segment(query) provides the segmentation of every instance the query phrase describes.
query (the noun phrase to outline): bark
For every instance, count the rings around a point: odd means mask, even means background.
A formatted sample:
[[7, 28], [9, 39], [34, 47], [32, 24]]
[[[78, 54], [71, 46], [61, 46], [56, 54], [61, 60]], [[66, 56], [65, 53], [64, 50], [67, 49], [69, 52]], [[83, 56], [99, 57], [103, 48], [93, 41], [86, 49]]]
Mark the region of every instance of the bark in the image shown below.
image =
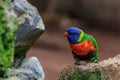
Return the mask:
[[117, 56], [113, 58], [109, 58], [108, 60], [104, 60], [100, 62], [96, 63], [89, 63], [85, 65], [81, 65], [79, 66], [75, 65], [71, 65], [64, 68], [61, 72], [59, 78], [59, 80], [120, 80], [120, 54], [118, 55]]

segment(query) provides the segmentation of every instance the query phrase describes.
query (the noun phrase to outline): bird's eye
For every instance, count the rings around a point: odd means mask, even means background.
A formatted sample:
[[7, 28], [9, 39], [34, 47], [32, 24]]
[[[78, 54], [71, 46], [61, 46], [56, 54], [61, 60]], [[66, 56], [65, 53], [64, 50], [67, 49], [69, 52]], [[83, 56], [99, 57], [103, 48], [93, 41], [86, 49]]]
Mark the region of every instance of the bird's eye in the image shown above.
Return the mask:
[[73, 31], [72, 33], [69, 34], [74, 35]]
[[72, 33], [73, 38], [75, 35], [75, 33]]

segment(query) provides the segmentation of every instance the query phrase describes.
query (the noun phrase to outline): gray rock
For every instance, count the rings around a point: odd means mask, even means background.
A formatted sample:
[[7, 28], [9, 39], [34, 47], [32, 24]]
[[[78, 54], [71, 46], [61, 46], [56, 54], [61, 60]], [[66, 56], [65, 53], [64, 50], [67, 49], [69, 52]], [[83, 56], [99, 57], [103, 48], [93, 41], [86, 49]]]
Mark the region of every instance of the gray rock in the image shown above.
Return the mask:
[[13, 0], [11, 3], [11, 5], [18, 17], [19, 25], [19, 29], [17, 31], [17, 36], [15, 42], [15, 55], [14, 53], [15, 62], [20, 63], [22, 59], [23, 61], [24, 57], [25, 59], [26, 53], [30, 48], [33, 44], [44, 31], [45, 29], [43, 22], [40, 15], [39, 14], [36, 8], [27, 2], [27, 0]]
[[9, 76], [8, 80], [44, 80], [45, 77], [43, 69], [41, 65], [36, 57], [34, 57], [24, 60], [22, 64], [19, 69], [8, 69], [7, 74], [8, 78]]

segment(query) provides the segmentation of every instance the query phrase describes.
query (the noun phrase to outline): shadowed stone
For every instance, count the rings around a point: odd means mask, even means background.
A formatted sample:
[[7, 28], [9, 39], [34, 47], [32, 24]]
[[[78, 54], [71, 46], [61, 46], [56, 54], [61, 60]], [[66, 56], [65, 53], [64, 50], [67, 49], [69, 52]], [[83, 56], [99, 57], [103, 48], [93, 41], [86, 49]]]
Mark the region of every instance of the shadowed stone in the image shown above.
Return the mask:
[[27, 0], [13, 0], [15, 1], [11, 2], [11, 5], [15, 12], [18, 18], [19, 24], [19, 29], [17, 31], [17, 36], [15, 42], [15, 52], [14, 56], [15, 60], [15, 64], [19, 65], [17, 64], [21, 63], [21, 59], [22, 60], [25, 58], [26, 54], [26, 53], [30, 48], [33, 44], [44, 31], [45, 29], [43, 22], [40, 15], [39, 14], [36, 8], [27, 2]]
[[7, 74], [9, 76], [8, 80], [44, 80], [44, 76], [45, 78], [44, 73], [44, 72], [42, 67], [37, 58], [35, 57], [31, 57], [31, 58], [24, 60], [22, 64], [19, 69], [8, 69]]

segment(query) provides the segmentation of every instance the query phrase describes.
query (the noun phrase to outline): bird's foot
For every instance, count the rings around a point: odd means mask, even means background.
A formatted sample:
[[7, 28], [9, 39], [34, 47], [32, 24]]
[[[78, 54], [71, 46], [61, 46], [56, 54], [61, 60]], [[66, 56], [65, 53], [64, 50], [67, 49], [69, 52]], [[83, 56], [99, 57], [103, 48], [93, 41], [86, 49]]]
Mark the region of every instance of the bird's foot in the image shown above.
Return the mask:
[[97, 63], [98, 63], [98, 60], [95, 60], [92, 62]]
[[76, 65], [80, 65], [80, 63], [78, 62], [73, 63]]

